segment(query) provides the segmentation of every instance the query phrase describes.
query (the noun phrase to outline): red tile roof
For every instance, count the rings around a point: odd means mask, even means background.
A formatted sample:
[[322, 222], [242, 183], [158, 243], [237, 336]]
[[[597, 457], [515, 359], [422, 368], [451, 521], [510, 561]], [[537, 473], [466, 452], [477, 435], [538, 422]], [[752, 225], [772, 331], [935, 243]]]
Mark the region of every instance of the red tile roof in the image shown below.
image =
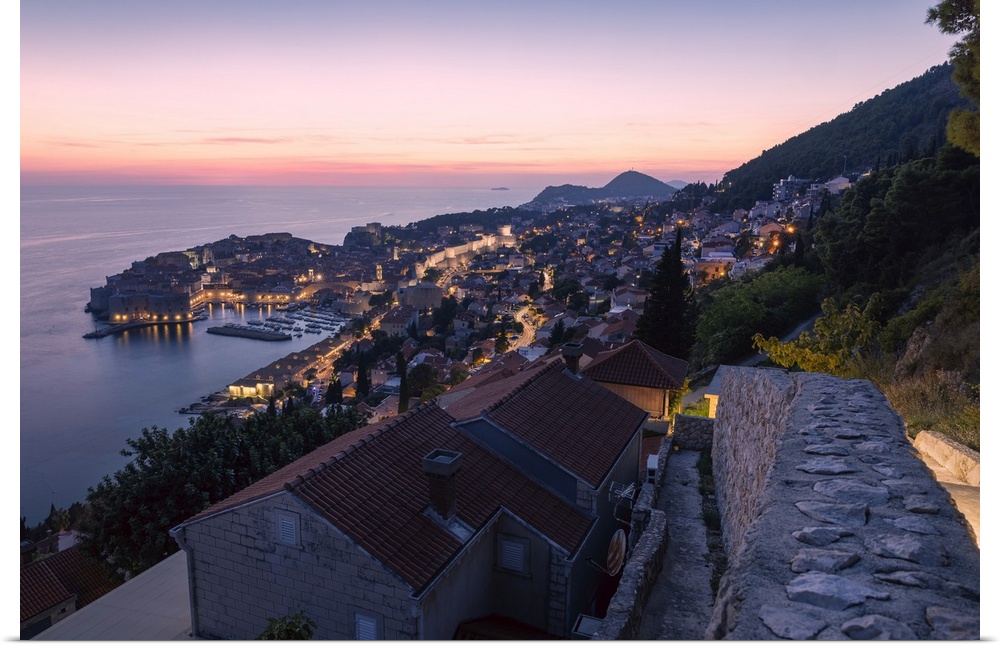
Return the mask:
[[665, 354], [639, 340], [634, 340], [623, 346], [601, 354], [580, 372], [594, 381], [662, 389], [682, 389], [689, 363]]
[[476, 376], [476, 381], [472, 383], [472, 377], [438, 398], [439, 405], [446, 409], [456, 420], [465, 420], [477, 417], [488, 408], [535, 375], [538, 369], [545, 367], [551, 360], [558, 360], [558, 356], [542, 357], [531, 364], [523, 364], [519, 367], [508, 365], [501, 370], [494, 370], [482, 378]]
[[86, 557], [75, 546], [43, 559], [21, 567], [21, 623], [69, 599], [74, 593], [77, 597], [76, 608], [79, 609], [114, 589], [116, 585], [110, 580], [102, 565]]
[[486, 416], [500, 427], [567, 469], [594, 488], [601, 484], [646, 419], [647, 413], [591, 380], [570, 374], [561, 361], [555, 361], [533, 370], [525, 369], [521, 375], [521, 385], [510, 383], [504, 393], [498, 395], [495, 390], [502, 382], [483, 388], [483, 392], [458, 401], [446, 410], [459, 420], [476, 417], [470, 404], [481, 404], [485, 396], [493, 396], [493, 401], [485, 411]]
[[462, 547], [462, 542], [425, 514], [429, 501], [427, 479], [420, 460], [434, 449], [445, 449], [462, 453], [462, 466], [457, 475], [457, 516], [475, 530], [481, 529], [502, 506], [572, 554], [583, 540], [593, 519], [544, 488], [452, 426], [453, 418], [432, 402], [385, 422], [356, 430], [315, 451], [187, 521], [184, 525], [286, 488], [420, 592]]

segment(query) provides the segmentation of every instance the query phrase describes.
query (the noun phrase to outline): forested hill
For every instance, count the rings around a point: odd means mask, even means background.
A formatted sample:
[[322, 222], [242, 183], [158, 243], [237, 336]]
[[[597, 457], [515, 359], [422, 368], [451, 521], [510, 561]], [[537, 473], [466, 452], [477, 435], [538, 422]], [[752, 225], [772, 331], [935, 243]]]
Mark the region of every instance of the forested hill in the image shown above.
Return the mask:
[[867, 171], [879, 164], [885, 166], [933, 155], [944, 142], [948, 114], [953, 108], [972, 106], [967, 99], [960, 97], [958, 87], [951, 78], [953, 67], [947, 64], [932, 68], [922, 75], [854, 106], [851, 110], [765, 151], [758, 157], [727, 173], [720, 183], [717, 209], [724, 210], [749, 207], [757, 200], [770, 198], [774, 181], [790, 176], [825, 181], [842, 174], [846, 168], [848, 174]]

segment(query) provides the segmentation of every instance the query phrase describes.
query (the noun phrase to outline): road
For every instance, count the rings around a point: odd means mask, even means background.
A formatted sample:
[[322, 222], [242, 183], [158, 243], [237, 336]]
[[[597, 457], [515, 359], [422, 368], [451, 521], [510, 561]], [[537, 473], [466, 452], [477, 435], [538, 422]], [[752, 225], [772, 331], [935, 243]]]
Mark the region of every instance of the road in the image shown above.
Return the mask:
[[511, 339], [510, 349], [515, 350], [521, 347], [528, 346], [534, 341], [535, 333], [535, 329], [531, 321], [529, 306], [525, 306], [516, 312], [514, 316], [515, 320], [523, 325], [523, 331], [516, 340]]

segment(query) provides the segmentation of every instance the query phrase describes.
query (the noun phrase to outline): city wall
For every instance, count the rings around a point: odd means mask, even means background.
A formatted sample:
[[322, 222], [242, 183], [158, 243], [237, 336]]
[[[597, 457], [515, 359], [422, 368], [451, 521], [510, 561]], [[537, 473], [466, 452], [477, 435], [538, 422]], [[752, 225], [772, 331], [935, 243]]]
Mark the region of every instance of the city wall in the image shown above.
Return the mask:
[[661, 450], [656, 483], [645, 485], [633, 511], [633, 532], [641, 534], [624, 571], [621, 583], [595, 639], [634, 639], [643, 615], [671, 613], [645, 604], [655, 583], [670, 532], [655, 504], [668, 454], [673, 448], [711, 451], [729, 568], [722, 581], [705, 638], [745, 640], [808, 639], [979, 639], [979, 551], [966, 521], [913, 449], [931, 453], [944, 465], [955, 464], [967, 483], [978, 478], [978, 457], [935, 434], [921, 433], [913, 444], [907, 439], [902, 421], [871, 382], [773, 369], [735, 368], [724, 377], [716, 420], [677, 416], [672, 439]]
[[706, 639], [979, 639], [979, 552], [965, 520], [912, 448], [902, 422], [879, 391], [868, 381], [839, 379], [827, 375], [744, 368], [730, 370], [723, 380], [714, 432], [713, 464], [729, 568], [721, 583]]

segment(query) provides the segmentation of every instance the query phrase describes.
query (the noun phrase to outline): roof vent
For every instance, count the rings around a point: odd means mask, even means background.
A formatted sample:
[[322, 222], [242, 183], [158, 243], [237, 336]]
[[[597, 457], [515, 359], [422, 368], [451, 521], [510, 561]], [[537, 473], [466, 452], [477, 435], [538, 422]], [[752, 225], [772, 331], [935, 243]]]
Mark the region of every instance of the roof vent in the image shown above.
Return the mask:
[[430, 503], [433, 510], [445, 521], [449, 521], [455, 516], [456, 510], [457, 488], [457, 474], [461, 466], [462, 453], [443, 449], [435, 449], [422, 459], [423, 470], [428, 478]]

